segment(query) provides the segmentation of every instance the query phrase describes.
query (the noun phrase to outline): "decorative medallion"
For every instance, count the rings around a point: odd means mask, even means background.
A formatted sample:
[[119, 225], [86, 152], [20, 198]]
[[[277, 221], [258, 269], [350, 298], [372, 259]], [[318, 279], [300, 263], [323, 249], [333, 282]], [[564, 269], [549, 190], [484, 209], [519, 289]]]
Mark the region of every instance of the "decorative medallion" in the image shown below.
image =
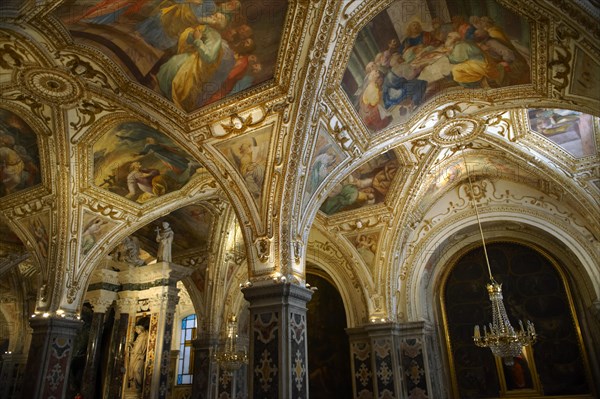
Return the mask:
[[20, 86], [25, 88], [32, 94], [40, 100], [51, 105], [68, 105], [77, 102], [80, 98], [83, 92], [83, 87], [79, 81], [71, 76], [67, 73], [57, 70], [52, 70], [36, 67], [20, 70], [17, 75], [17, 80]]
[[453, 146], [458, 144], [470, 142], [480, 134], [483, 128], [479, 121], [469, 118], [457, 118], [446, 123], [437, 125], [431, 137], [432, 141], [444, 147]]

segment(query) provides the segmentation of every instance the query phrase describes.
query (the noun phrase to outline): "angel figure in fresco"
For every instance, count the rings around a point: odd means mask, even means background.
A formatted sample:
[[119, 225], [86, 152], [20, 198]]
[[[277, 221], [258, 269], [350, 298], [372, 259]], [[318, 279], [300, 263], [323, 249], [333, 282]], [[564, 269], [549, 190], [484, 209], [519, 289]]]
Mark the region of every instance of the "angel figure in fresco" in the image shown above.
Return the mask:
[[355, 246], [357, 250], [367, 265], [370, 267], [374, 265], [375, 256], [376, 248], [377, 243], [373, 236], [369, 234], [360, 234], [356, 237]]
[[260, 198], [265, 173], [265, 169], [259, 156], [259, 148], [255, 138], [252, 138], [252, 141], [244, 141], [239, 145], [237, 153], [231, 149], [231, 154], [236, 163], [249, 191], [255, 199]]
[[103, 226], [107, 224], [107, 221], [103, 220], [99, 217], [95, 217], [86, 225], [83, 231], [81, 238], [81, 250], [84, 255], [88, 253], [98, 240], [98, 236]]

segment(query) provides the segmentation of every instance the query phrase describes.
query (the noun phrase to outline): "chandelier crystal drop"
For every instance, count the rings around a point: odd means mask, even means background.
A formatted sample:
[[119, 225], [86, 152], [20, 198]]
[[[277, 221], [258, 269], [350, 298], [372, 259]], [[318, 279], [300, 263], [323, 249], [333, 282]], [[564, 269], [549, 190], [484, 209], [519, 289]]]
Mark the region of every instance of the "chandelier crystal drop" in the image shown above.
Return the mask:
[[486, 286], [492, 306], [492, 323], [483, 327], [483, 336], [481, 333], [479, 325], [474, 326], [474, 343], [479, 347], [488, 347], [495, 356], [502, 358], [505, 365], [510, 366], [514, 364], [514, 358], [520, 355], [523, 347], [533, 344], [536, 341], [537, 337], [533, 323], [527, 319], [525, 328], [521, 320], [519, 321], [520, 331], [515, 331], [510, 322], [503, 302], [502, 285], [496, 282], [492, 274], [484, 236], [477, 205], [474, 198], [474, 193], [473, 186], [464, 152], [464, 146], [462, 146], [462, 154], [471, 193], [470, 198], [475, 211], [478, 226], [481, 237], [483, 250], [489, 275], [490, 281]]
[[214, 356], [215, 360], [219, 365], [222, 370], [230, 373], [242, 367], [242, 365], [249, 363], [246, 351], [241, 351], [237, 349], [238, 345], [237, 344], [238, 337], [237, 330], [237, 319], [235, 315], [232, 315], [227, 322], [227, 334], [223, 350], [217, 351]]

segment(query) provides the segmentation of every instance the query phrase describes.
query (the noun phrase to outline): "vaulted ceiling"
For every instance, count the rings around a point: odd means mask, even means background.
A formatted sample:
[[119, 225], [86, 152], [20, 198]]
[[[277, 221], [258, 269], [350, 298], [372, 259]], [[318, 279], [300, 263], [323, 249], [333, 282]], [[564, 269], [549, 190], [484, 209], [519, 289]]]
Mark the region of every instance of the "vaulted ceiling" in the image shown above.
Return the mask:
[[[155, 257], [157, 222], [168, 221], [175, 231], [174, 257], [176, 262], [198, 268], [196, 287], [202, 291], [210, 253], [220, 252], [233, 232], [251, 254], [247, 268], [253, 277], [269, 276], [274, 270], [303, 279], [302, 259], [335, 240], [344, 260], [357, 265], [351, 275], [371, 286], [394, 279], [383, 271], [383, 260], [422, 227], [423, 220], [448, 204], [441, 200], [451, 192], [459, 196], [466, 165], [477, 180], [499, 180], [543, 194], [560, 205], [597, 240], [600, 229], [599, 122], [600, 82], [598, 7], [586, 2], [500, 1], [482, 2], [274, 0], [165, 2], [151, 0], [111, 1], [4, 1], [0, 15], [0, 154], [3, 163], [0, 199], [0, 255], [28, 253], [41, 272], [41, 282], [66, 281], [64, 290], [56, 289], [56, 302], [77, 303], [95, 266], [128, 235], [138, 238], [147, 262]], [[60, 267], [66, 277], [56, 277], [55, 264]], [[241, 228], [231, 227], [234, 213]]]

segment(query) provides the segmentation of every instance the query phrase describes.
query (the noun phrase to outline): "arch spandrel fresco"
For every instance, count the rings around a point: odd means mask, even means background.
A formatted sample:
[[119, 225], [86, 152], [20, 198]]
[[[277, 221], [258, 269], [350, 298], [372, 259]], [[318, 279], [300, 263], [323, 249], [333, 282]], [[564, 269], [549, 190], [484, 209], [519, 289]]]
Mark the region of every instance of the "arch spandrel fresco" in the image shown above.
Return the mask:
[[580, 158], [597, 154], [595, 125], [593, 116], [576, 111], [560, 109], [530, 109], [528, 112], [529, 124], [532, 131], [544, 137], [548, 140], [559, 146], [575, 158]]
[[398, 0], [372, 19], [357, 35], [341, 84], [343, 89], [365, 126], [373, 133], [393, 125], [406, 122], [421, 106], [439, 94], [451, 90], [482, 89], [495, 89], [530, 83], [530, 28], [526, 19], [515, 14], [493, 1], [468, 0], [459, 2], [447, 1], [419, 3], [417, 7], [413, 1]]
[[98, 47], [124, 68], [133, 79], [159, 93], [184, 110], [189, 112], [265, 81], [273, 77], [288, 2], [284, 0], [224, 0], [138, 0], [130, 1], [110, 0], [94, 1], [76, 0], [68, 2], [56, 10], [56, 15], [67, 27], [76, 42], [90, 44]]
[[41, 173], [38, 147], [35, 133], [28, 124], [15, 114], [7, 110], [0, 109], [0, 198], [41, 183]]
[[98, 187], [112, 192], [138, 203], [144, 203], [171, 192], [178, 190], [188, 182], [200, 166], [194, 159], [170, 139], [156, 130], [139, 122], [123, 122], [110, 129], [93, 145], [94, 167], [94, 184]]
[[156, 228], [162, 225], [163, 222], [168, 222], [175, 235], [172, 249], [173, 255], [182, 254], [194, 249], [203, 250], [207, 247], [210, 237], [214, 221], [214, 217], [206, 208], [201, 205], [190, 205], [174, 211], [159, 220], [149, 224], [138, 230], [134, 235], [140, 239], [143, 248], [148, 251], [153, 255], [156, 255], [158, 244], [156, 240], [157, 233]]
[[359, 209], [363, 207], [380, 203], [384, 201], [388, 193], [390, 187], [397, 173], [399, 166], [397, 158], [393, 150], [391, 150], [367, 162], [353, 172], [333, 189], [321, 205], [320, 210], [328, 215], [332, 215], [341, 212]]

